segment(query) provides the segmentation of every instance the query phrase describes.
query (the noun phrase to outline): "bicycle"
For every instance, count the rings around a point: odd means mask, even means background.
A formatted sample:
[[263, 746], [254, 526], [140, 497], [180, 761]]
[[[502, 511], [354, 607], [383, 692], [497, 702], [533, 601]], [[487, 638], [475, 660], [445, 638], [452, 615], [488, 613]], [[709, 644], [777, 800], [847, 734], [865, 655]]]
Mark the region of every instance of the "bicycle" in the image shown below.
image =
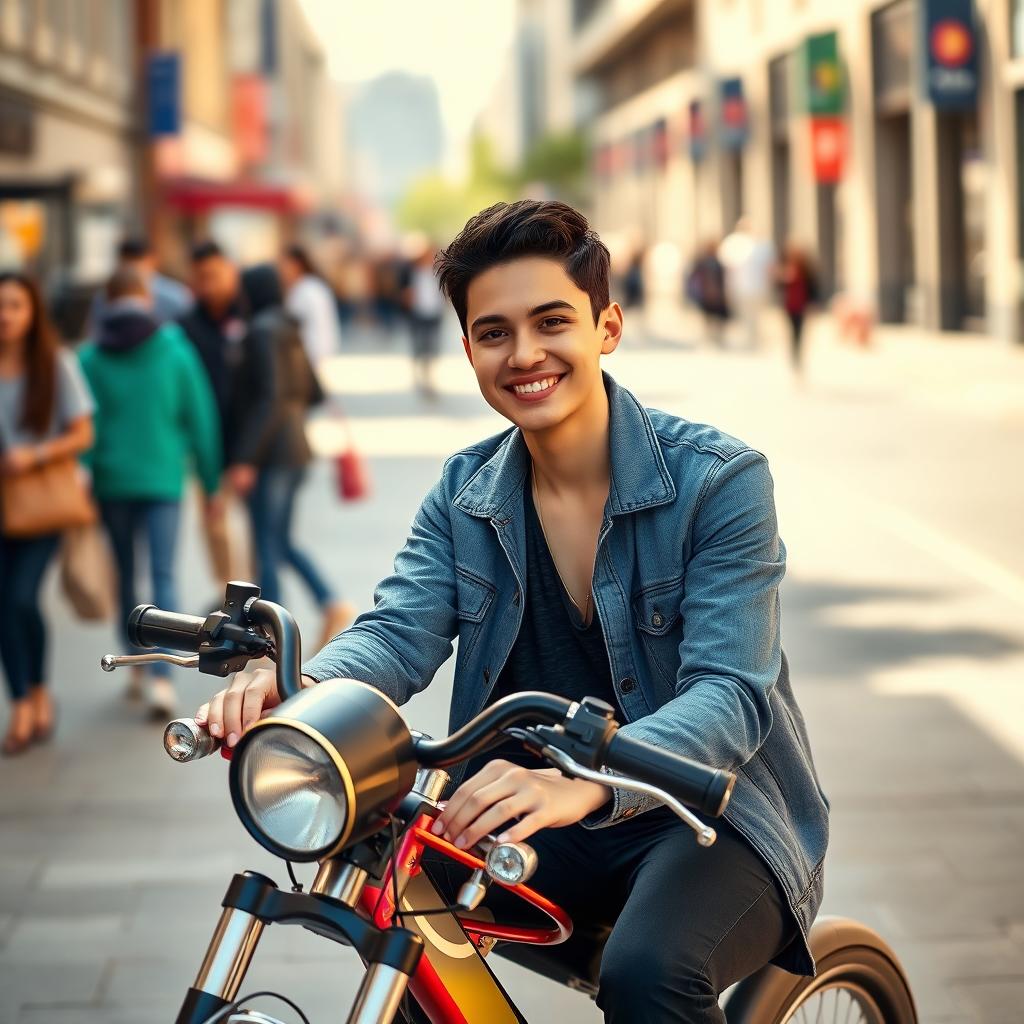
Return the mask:
[[[129, 617], [129, 636], [136, 646], [188, 652], [103, 657], [103, 670], [159, 660], [221, 677], [240, 670], [255, 658], [272, 658], [282, 703], [248, 730], [233, 750], [220, 750], [230, 762], [229, 787], [240, 821], [260, 845], [285, 861], [292, 884], [289, 892], [264, 875], [247, 871], [233, 876], [222, 903], [222, 913], [194, 983], [185, 996], [175, 1024], [283, 1024], [275, 1018], [242, 1006], [259, 996], [276, 995], [309, 1024], [301, 1009], [278, 993], [238, 994], [265, 926], [294, 923], [356, 950], [367, 969], [347, 1018], [348, 1024], [390, 1024], [395, 1020], [441, 1024], [526, 1024], [485, 959], [497, 942], [544, 948], [566, 941], [573, 923], [556, 902], [527, 886], [538, 861], [530, 845], [485, 838], [469, 850], [460, 849], [430, 831], [451, 767], [512, 737], [567, 775], [652, 795], [691, 827], [699, 844], [712, 847], [716, 832], [689, 809], [716, 818], [726, 809], [736, 776], [702, 765], [620, 734], [610, 706], [591, 697], [577, 703], [540, 691], [515, 694], [498, 701], [445, 740], [410, 731], [393, 702], [369, 685], [353, 680], [330, 680], [312, 689], [300, 689], [300, 634], [288, 610], [262, 599], [255, 584], [230, 583], [222, 609], [202, 618], [140, 605]], [[908, 980], [895, 954], [877, 933], [850, 918], [823, 918], [813, 926], [808, 940], [818, 965], [816, 978], [800, 978], [769, 966], [741, 982], [722, 1000], [729, 1024], [916, 1024], [917, 1016]], [[165, 751], [180, 763], [214, 754], [221, 745], [193, 720], [181, 718], [167, 725]], [[542, 925], [509, 924], [475, 915], [491, 884], [511, 891], [546, 919]], [[463, 866], [469, 873], [454, 902], [447, 902], [422, 866], [427, 851]], [[585, 969], [551, 963], [542, 969], [546, 976], [594, 996], [597, 979]], [[319, 870], [307, 892], [297, 884], [292, 864], [317, 861]], [[600, 962], [597, 939], [588, 963]]]

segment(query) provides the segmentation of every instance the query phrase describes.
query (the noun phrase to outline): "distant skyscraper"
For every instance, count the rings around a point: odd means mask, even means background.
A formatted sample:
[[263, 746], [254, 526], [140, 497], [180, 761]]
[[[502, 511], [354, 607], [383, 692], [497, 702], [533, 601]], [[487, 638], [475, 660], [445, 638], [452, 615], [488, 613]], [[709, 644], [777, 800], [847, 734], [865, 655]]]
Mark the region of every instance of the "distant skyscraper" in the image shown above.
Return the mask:
[[357, 185], [362, 192], [385, 204], [392, 204], [415, 178], [440, 166], [443, 146], [443, 132], [439, 100], [435, 84], [430, 78], [401, 72], [391, 72], [371, 80], [352, 98], [348, 119], [348, 144], [353, 161]]

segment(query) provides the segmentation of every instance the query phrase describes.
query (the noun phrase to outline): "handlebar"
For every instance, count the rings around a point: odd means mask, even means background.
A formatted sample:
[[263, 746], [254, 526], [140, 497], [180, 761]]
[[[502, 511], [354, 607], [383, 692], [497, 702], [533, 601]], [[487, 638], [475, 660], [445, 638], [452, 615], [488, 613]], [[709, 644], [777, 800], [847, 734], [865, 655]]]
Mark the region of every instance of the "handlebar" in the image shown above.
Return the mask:
[[446, 767], [480, 753], [503, 738], [502, 731], [519, 722], [558, 724], [565, 719], [572, 705], [568, 699], [537, 691], [527, 691], [502, 698], [487, 708], [456, 732], [443, 739], [434, 739], [420, 736], [415, 741], [416, 756], [423, 767]]
[[127, 624], [128, 639], [134, 646], [146, 648], [165, 647], [197, 654], [202, 640], [201, 634], [206, 620], [200, 617], [161, 610], [153, 605], [140, 605], [130, 613]]
[[163, 610], [151, 605], [139, 605], [128, 615], [127, 632], [130, 643], [143, 648], [162, 647], [199, 654], [199, 671], [222, 675], [241, 669], [252, 658], [271, 654], [275, 663], [276, 685], [281, 701], [293, 696], [301, 690], [301, 642], [298, 628], [290, 612], [275, 603], [260, 599], [258, 589], [248, 584], [231, 583], [228, 587], [225, 610], [214, 612], [205, 618]]
[[662, 748], [648, 744], [616, 731], [605, 750], [604, 763], [607, 768], [664, 790], [684, 804], [714, 818], [722, 814], [731, 796], [736, 777], [732, 772], [711, 768]]
[[[611, 706], [588, 697], [579, 704], [552, 694], [529, 690], [500, 699], [446, 739], [414, 738], [417, 759], [423, 767], [441, 768], [463, 761], [496, 745], [511, 731], [566, 772], [614, 786], [616, 781], [593, 771], [602, 767], [642, 786], [653, 787], [682, 804], [714, 817], [723, 813], [731, 795], [736, 776], [728, 771], [712, 768], [619, 732]], [[151, 605], [139, 606], [130, 614], [127, 631], [131, 642], [143, 648], [164, 647], [196, 654], [199, 670], [222, 676], [241, 669], [251, 658], [271, 654], [275, 662], [277, 690], [283, 701], [301, 690], [300, 634], [291, 613], [277, 604], [260, 599], [258, 588], [251, 584], [230, 583], [223, 609], [203, 618], [158, 609]], [[189, 760], [214, 750], [216, 745], [199, 742], [194, 723], [182, 719], [169, 727], [168, 751], [179, 760]], [[529, 729], [514, 728], [520, 722]]]
[[[728, 771], [712, 768], [621, 733], [613, 723], [609, 723], [608, 739], [594, 751], [594, 761], [615, 772], [664, 791], [684, 804], [710, 816], [720, 816], [729, 801], [735, 781], [735, 775]], [[566, 721], [573, 706], [567, 699], [537, 691], [526, 691], [500, 699], [446, 739], [437, 740], [419, 736], [415, 742], [417, 759], [423, 767], [445, 767], [481, 753], [501, 739], [503, 731], [518, 723], [558, 725]], [[548, 743], [552, 742], [550, 731], [540, 730], [547, 733]]]

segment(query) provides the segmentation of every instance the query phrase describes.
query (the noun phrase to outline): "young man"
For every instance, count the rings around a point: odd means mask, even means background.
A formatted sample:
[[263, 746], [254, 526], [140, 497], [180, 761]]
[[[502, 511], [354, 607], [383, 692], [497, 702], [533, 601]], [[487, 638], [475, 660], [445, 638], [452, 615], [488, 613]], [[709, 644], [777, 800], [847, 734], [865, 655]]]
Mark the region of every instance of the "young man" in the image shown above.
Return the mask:
[[[528, 688], [612, 701], [626, 733], [739, 775], [718, 843], [706, 851], [671, 813], [644, 798], [563, 776], [514, 751], [470, 767], [435, 826], [463, 847], [511, 820], [507, 836], [534, 844], [540, 864], [532, 885], [567, 908], [581, 932], [611, 928], [600, 966], [598, 1003], [609, 1021], [723, 1021], [717, 997], [725, 987], [771, 960], [796, 973], [814, 970], [804, 937], [820, 902], [828, 816], [780, 645], [779, 597], [785, 554], [777, 532], [771, 479], [763, 456], [714, 428], [645, 408], [601, 371], [600, 358], [615, 351], [622, 334], [622, 311], [608, 294], [608, 252], [580, 214], [561, 203], [526, 201], [492, 207], [473, 218], [437, 261], [440, 280], [463, 324], [465, 349], [485, 400], [515, 427], [452, 456], [421, 507], [392, 575], [379, 584], [375, 605], [304, 667], [307, 686], [338, 675], [367, 680], [399, 702], [426, 686], [459, 639], [450, 727], [455, 730], [500, 695]], [[242, 675], [198, 713], [230, 746], [276, 697], [272, 673]]]

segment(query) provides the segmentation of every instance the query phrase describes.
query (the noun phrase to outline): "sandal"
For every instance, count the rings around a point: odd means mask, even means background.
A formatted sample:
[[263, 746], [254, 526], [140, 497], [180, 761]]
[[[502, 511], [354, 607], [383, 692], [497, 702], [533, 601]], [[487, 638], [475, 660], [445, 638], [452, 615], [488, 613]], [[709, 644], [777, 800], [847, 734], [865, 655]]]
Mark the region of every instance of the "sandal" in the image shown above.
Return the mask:
[[15, 756], [24, 752], [33, 743], [33, 715], [27, 699], [22, 699], [14, 702], [11, 711], [11, 717], [6, 734], [0, 747], [0, 752], [4, 756]]
[[[32, 732], [32, 738], [35, 742], [42, 743], [48, 742], [54, 735], [56, 724], [56, 706], [51, 696], [40, 687], [37, 691], [40, 697], [32, 696], [34, 721]], [[40, 722], [40, 708], [45, 706], [47, 713], [46, 718]], [[45, 696], [45, 700], [39, 699]]]
[[23, 737], [19, 737], [13, 733], [8, 733], [0, 746], [0, 754], [6, 757], [11, 757], [16, 756], [26, 751], [33, 744], [33, 734], [30, 733]]

